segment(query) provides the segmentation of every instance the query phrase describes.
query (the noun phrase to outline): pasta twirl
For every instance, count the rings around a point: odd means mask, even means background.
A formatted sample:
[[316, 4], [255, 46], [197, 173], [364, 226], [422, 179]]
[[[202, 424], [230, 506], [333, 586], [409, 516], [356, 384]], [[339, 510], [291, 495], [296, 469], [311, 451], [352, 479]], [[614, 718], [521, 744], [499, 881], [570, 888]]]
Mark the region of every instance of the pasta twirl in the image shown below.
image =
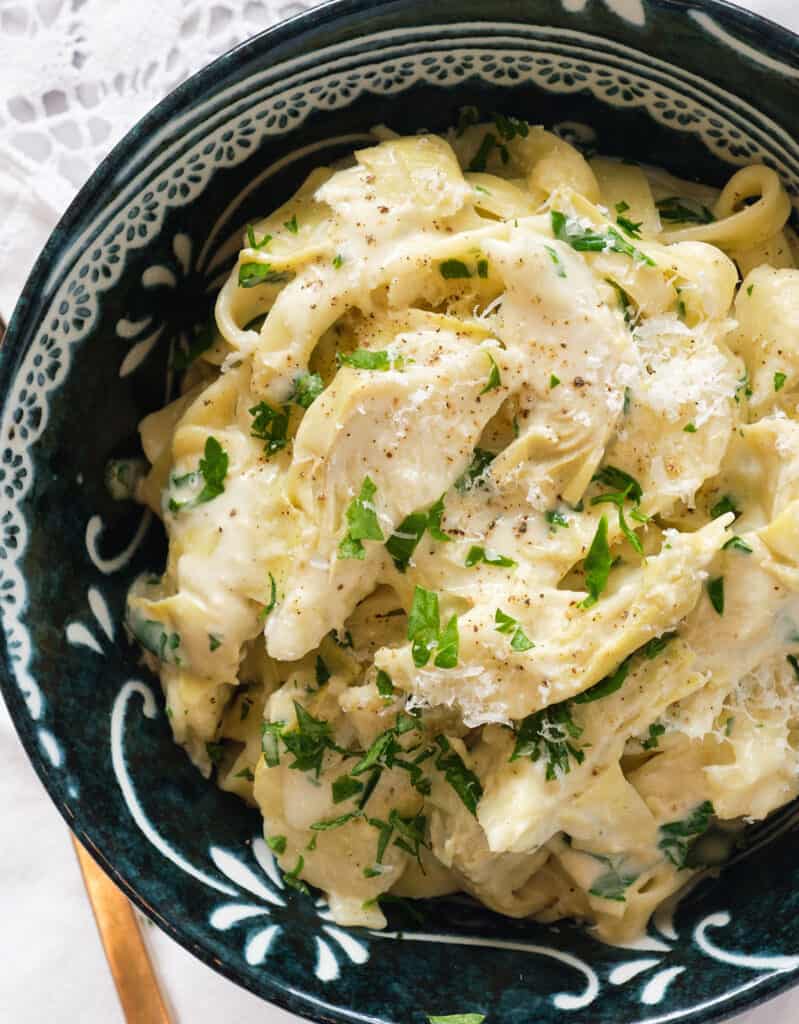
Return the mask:
[[170, 542], [165, 573], [137, 581], [128, 599], [128, 625], [162, 680], [174, 734], [200, 770], [262, 811], [266, 837], [291, 885], [323, 889], [337, 923], [383, 926], [382, 895], [433, 896], [463, 889], [508, 916], [581, 917], [609, 942], [639, 934], [655, 907], [702, 867], [702, 836], [722, 822], [758, 819], [797, 795], [799, 567], [799, 271], [793, 268], [788, 200], [774, 172], [757, 166], [738, 171], [721, 192], [679, 181], [658, 170], [584, 156], [546, 130], [503, 116], [444, 137], [377, 134], [381, 141], [338, 169], [320, 168], [276, 212], [246, 229], [237, 265], [218, 296], [215, 341], [188, 371], [182, 396], [141, 423], [149, 475], [134, 479], [138, 498], [161, 514]]

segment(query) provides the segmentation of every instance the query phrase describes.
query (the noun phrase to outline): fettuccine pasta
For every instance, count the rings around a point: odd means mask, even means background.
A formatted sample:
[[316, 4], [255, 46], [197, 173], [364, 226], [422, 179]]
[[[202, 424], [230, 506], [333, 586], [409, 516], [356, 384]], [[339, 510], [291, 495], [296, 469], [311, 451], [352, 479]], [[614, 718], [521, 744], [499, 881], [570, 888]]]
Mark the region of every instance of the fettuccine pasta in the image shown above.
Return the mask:
[[464, 890], [500, 913], [549, 922], [567, 916], [585, 920], [608, 942], [626, 941], [642, 931], [655, 907], [718, 856], [725, 835], [796, 797], [799, 648], [799, 287], [788, 199], [775, 172], [761, 165], [738, 170], [720, 192], [638, 165], [584, 156], [552, 133], [507, 116], [478, 124], [468, 111], [459, 131], [402, 138], [384, 129], [344, 167], [316, 169], [288, 202], [247, 229], [236, 266], [218, 296], [214, 330], [179, 356], [188, 366], [180, 397], [140, 424], [148, 472], [136, 481], [129, 466], [112, 466], [109, 479], [120, 494], [131, 489], [163, 519], [170, 545], [164, 574], [137, 580], [128, 599], [128, 624], [162, 682], [174, 736], [202, 772], [262, 811], [266, 838], [291, 886], [321, 888], [338, 924], [383, 927], [382, 896], [429, 897]]

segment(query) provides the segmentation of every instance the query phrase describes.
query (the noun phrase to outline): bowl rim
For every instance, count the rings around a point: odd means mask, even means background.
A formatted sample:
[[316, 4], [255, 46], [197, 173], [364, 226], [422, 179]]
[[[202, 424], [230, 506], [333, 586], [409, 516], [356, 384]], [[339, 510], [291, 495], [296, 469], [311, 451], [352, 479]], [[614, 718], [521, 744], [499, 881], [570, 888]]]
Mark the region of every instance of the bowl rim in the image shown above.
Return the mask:
[[[181, 82], [131, 126], [90, 174], [57, 222], [32, 267], [13, 310], [0, 349], [0, 416], [6, 410], [11, 384], [51, 295], [40, 284], [64, 243], [108, 182], [136, 151], [141, 138], [190, 104], [194, 96], [255, 56], [268, 56], [273, 47], [287, 46], [278, 63], [303, 55], [303, 38], [308, 30], [318, 30], [344, 19], [382, 12], [396, 24], [401, 15], [421, 6], [421, 0], [323, 0], [317, 5], [261, 30], [213, 59]], [[300, 991], [289, 987], [271, 972], [263, 971], [261, 987], [269, 991], [268, 999], [250, 977], [250, 973], [216, 957], [212, 951], [190, 937], [176, 921], [164, 916], [120, 871], [91, 836], [91, 828], [68, 805], [51, 782], [50, 771], [29, 723], [10, 658], [5, 628], [0, 628], [0, 689], [15, 730], [38, 777], [64, 822], [102, 869], [138, 909], [182, 947], [220, 975], [264, 1000], [307, 1020], [349, 1024], [366, 1019], [344, 1007], [330, 1005], [324, 1010]], [[765, 56], [784, 62], [780, 49], [786, 46], [799, 53], [799, 34], [765, 16], [737, 5], [729, 0], [702, 0], [700, 12], [716, 18], [725, 30], [745, 29], [747, 38], [756, 38]], [[729, 997], [720, 1007], [691, 1011], [691, 1015], [679, 1018], [691, 1024], [722, 1024], [743, 1011], [754, 1009], [799, 984], [799, 973], [773, 974], [752, 990]], [[698, 9], [695, 0], [642, 0], [650, 9], [683, 13]], [[520, 0], [518, 23], [544, 24], [535, 0]], [[343, 25], [339, 41], [359, 37], [355, 24]], [[478, 20], [487, 25], [498, 20], [488, 16]], [[718, 40], [708, 39], [708, 46], [718, 46]]]

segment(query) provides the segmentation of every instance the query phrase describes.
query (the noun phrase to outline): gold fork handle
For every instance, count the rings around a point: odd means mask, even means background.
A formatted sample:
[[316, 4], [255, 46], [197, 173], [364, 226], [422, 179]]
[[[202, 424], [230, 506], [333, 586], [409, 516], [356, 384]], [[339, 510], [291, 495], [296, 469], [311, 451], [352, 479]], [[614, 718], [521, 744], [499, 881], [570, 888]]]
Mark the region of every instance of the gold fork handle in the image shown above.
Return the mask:
[[126, 1024], [170, 1024], [170, 1017], [161, 995], [155, 975], [130, 902], [98, 865], [73, 834], [72, 838], [100, 936], [121, 1004]]

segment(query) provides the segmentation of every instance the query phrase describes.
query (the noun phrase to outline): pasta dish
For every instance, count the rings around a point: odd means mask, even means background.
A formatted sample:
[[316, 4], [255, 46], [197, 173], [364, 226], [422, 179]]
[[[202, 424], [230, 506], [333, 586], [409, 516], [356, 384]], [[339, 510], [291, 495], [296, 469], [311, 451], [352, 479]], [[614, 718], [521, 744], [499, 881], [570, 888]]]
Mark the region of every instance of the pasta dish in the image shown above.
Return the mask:
[[673, 178], [661, 170], [583, 154], [545, 129], [502, 114], [485, 123], [468, 107], [449, 136], [400, 137], [384, 128], [348, 162], [314, 170], [290, 200], [246, 230], [236, 265], [217, 298], [214, 325], [174, 353], [172, 365], [185, 370], [180, 397], [141, 422], [146, 474], [126, 463], [109, 468], [115, 491], [135, 496], [162, 518], [170, 544], [164, 574], [137, 579], [128, 598], [127, 624], [162, 683], [172, 731], [199, 770], [262, 812], [265, 837], [291, 887], [322, 889], [337, 923], [382, 928], [384, 897], [431, 897], [464, 890], [503, 915], [585, 921], [607, 942], [639, 935], [654, 909], [704, 866], [720, 862], [742, 824], [762, 818], [799, 794], [799, 274], [788, 198], [774, 172], [763, 165], [738, 170], [722, 190]]

